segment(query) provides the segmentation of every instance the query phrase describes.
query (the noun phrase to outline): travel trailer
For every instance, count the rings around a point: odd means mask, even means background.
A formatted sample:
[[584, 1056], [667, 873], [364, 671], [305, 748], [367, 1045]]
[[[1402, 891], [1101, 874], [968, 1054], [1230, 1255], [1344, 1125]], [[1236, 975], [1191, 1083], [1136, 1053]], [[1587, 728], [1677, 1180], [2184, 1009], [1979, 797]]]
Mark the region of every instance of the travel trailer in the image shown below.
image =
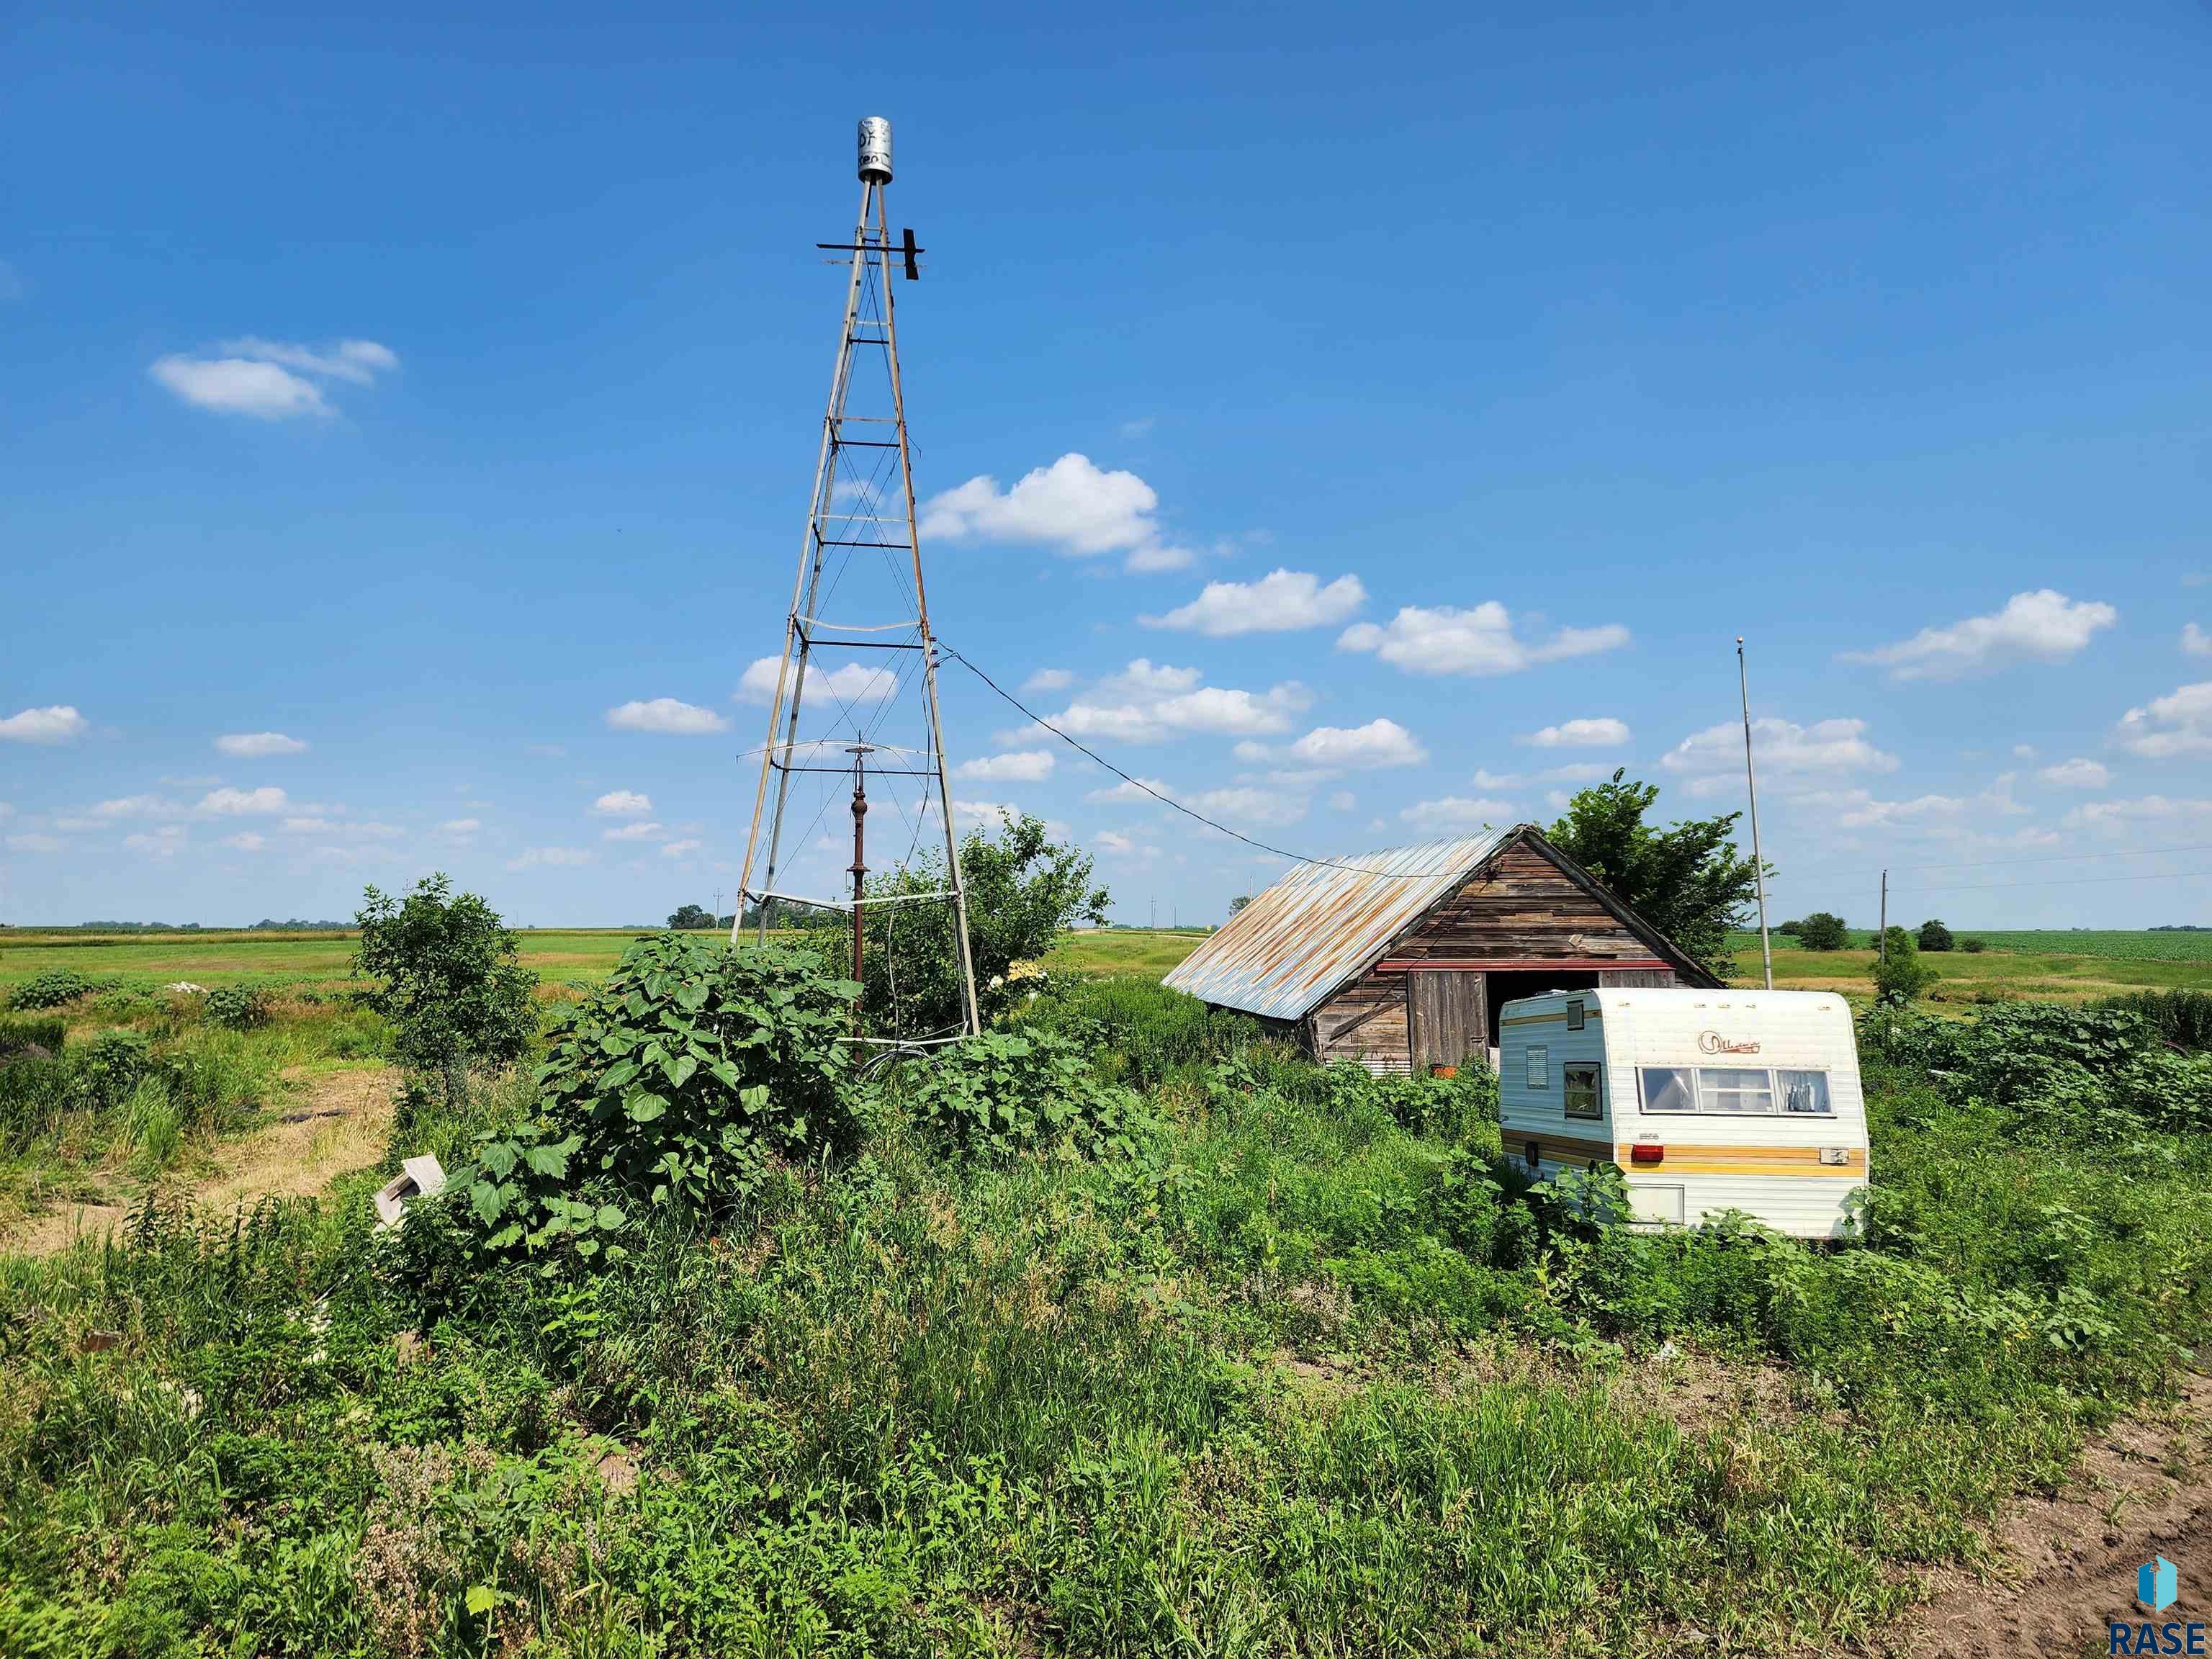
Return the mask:
[[1868, 1134], [1850, 1014], [1843, 999], [1832, 994], [1720, 988], [1599, 988], [1552, 992], [1506, 1003], [1498, 1023], [1504, 1153], [1547, 1176], [1613, 1163], [1624, 1175], [1633, 1222], [1648, 1227], [1694, 1224], [1726, 1210], [1741, 1210], [1774, 1231], [1811, 1239], [1844, 1237], [1852, 1195], [1868, 1182]]

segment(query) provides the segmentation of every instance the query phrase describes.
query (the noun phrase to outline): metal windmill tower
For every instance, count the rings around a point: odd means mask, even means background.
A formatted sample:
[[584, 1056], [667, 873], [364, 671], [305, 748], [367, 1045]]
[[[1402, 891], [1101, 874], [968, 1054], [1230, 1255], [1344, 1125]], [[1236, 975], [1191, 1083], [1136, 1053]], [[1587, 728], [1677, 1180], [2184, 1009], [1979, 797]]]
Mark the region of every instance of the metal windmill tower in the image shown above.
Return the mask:
[[[861, 1009], [862, 1020], [891, 1015], [893, 1035], [859, 1040], [896, 1048], [954, 1040], [980, 1030], [964, 890], [944, 752], [934, 647], [926, 598], [891, 293], [895, 264], [909, 281], [920, 275], [913, 230], [891, 241], [884, 198], [892, 175], [890, 123], [872, 116], [860, 122], [858, 175], [863, 187], [855, 231], [848, 243], [817, 245], [849, 256], [848, 293], [781, 659], [763, 659], [746, 672], [747, 686], [765, 691], [773, 666], [768, 734], [742, 871], [735, 942], [747, 900], [757, 902], [761, 937], [782, 904], [841, 911], [850, 916], [854, 978], [861, 977], [865, 910], [881, 912], [887, 950], [900, 927], [950, 927], [956, 942], [961, 1029], [915, 1034], [899, 1027], [896, 1009]], [[945, 854], [942, 888], [864, 896], [869, 783], [907, 828], [908, 860], [927, 836], [942, 835]], [[816, 829], [844, 797], [848, 781], [853, 830], [850, 897], [780, 891], [827, 873]]]

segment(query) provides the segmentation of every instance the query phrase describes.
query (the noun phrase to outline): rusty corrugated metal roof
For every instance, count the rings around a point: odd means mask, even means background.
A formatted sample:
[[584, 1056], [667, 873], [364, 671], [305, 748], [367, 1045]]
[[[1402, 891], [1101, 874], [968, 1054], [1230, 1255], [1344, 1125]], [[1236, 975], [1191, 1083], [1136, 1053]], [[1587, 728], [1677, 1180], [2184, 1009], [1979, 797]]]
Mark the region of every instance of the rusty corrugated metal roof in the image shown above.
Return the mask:
[[1275, 1019], [1297, 1020], [1381, 955], [1394, 939], [1516, 832], [1510, 828], [1475, 836], [1347, 856], [1334, 864], [1298, 866], [1261, 892], [1165, 977], [1164, 983], [1207, 1002]]

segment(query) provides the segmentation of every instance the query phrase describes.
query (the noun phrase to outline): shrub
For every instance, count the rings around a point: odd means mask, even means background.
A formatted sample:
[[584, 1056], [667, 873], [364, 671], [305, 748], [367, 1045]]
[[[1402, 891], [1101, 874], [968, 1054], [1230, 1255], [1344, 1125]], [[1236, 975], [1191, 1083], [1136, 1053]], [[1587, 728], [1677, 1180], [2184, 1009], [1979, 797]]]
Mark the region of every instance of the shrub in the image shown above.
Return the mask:
[[1810, 914], [1796, 925], [1800, 945], [1808, 950], [1827, 951], [1844, 948], [1848, 937], [1847, 925], [1842, 917], [1823, 911]]
[[1877, 957], [1869, 969], [1879, 998], [1893, 1004], [1907, 1004], [1934, 984], [1940, 976], [1933, 968], [1923, 961], [1911, 935], [1899, 925], [1887, 929], [1884, 954]]
[[753, 1188], [769, 1158], [801, 1158], [848, 1151], [856, 1132], [842, 1094], [849, 1061], [842, 1046], [854, 987], [825, 975], [811, 956], [776, 945], [735, 950], [720, 942], [665, 932], [632, 944], [603, 986], [557, 1026], [539, 1077], [547, 1145], [574, 1138], [577, 1164], [587, 1177], [601, 1174], [652, 1203], [708, 1208]]
[[216, 988], [206, 994], [202, 1004], [203, 1015], [210, 1022], [232, 1030], [248, 1030], [266, 1025], [272, 1017], [271, 1000], [264, 988], [251, 985], [234, 985]]
[[[969, 922], [969, 944], [979, 1009], [987, 1022], [1024, 996], [1013, 966], [1041, 957], [1078, 921], [1103, 921], [1108, 894], [1091, 882], [1092, 860], [1079, 848], [1054, 842], [1042, 821], [1004, 817], [993, 833], [973, 830], [962, 839], [959, 855]], [[960, 1030], [964, 1021], [950, 903], [884, 905], [869, 927], [863, 1004], [871, 1030], [905, 1036], [936, 1036]], [[869, 898], [942, 891], [948, 886], [941, 852], [930, 852], [869, 882]]]
[[437, 1080], [449, 1103], [458, 1103], [465, 1093], [465, 1073], [473, 1065], [507, 1065], [521, 1057], [537, 1029], [532, 975], [520, 965], [515, 936], [482, 898], [473, 894], [452, 895], [450, 880], [441, 873], [425, 878], [401, 901], [368, 886], [358, 920], [362, 931], [353, 970], [381, 981], [363, 1000], [393, 1024], [397, 1058], [411, 1073]]
[[[2131, 993], [2099, 1003], [2099, 1009], [2126, 1011], [2141, 1016], [2169, 1042], [2194, 1050], [2212, 1049], [2212, 994], [2190, 989]], [[0, 1048], [4, 1048], [4, 1033], [0, 1033]]]
[[0, 1018], [0, 1061], [38, 1049], [49, 1055], [61, 1052], [65, 1041], [65, 1021], [50, 1017], [35, 1018]]
[[72, 1073], [68, 1062], [61, 1058], [21, 1054], [0, 1066], [0, 1150], [16, 1152], [37, 1138], [69, 1104]]
[[153, 1050], [148, 1038], [137, 1032], [120, 1029], [101, 1031], [88, 1042], [71, 1051], [71, 1071], [77, 1093], [90, 1104], [103, 1110], [125, 1101], [150, 1068]]
[[1917, 940], [1918, 949], [1924, 952], [1941, 952], [1951, 951], [1954, 944], [1954, 937], [1948, 927], [1939, 920], [1930, 919], [1923, 923], [1917, 933]]
[[945, 1148], [967, 1154], [1005, 1155], [1042, 1151], [1083, 1154], [1134, 1151], [1135, 1099], [1127, 1091], [1098, 1077], [1079, 1043], [1054, 1031], [1033, 1029], [1024, 1033], [994, 1030], [947, 1048], [920, 1068], [907, 1097], [911, 1118], [927, 1136]]
[[52, 969], [41, 973], [17, 987], [9, 1000], [9, 1007], [19, 1011], [34, 1011], [62, 1007], [102, 988], [101, 983], [70, 969]]
[[1986, 940], [1978, 937], [1967, 937], [1959, 941], [1959, 948], [1966, 953], [1978, 954], [1987, 951]]

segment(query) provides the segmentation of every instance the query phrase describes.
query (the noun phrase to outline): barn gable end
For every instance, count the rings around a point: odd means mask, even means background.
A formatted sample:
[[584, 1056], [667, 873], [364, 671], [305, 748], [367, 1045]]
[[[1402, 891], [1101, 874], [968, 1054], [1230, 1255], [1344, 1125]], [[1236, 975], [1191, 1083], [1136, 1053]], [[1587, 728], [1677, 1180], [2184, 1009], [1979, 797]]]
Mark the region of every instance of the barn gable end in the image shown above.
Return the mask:
[[[1483, 848], [1466, 875], [1341, 964], [1338, 982], [1322, 986], [1297, 1028], [1317, 1059], [1354, 1061], [1378, 1072], [1402, 1073], [1433, 1063], [1455, 1064], [1494, 1046], [1498, 1007], [1510, 997], [1581, 985], [1709, 985], [1717, 983], [1529, 825], [1522, 825]], [[1269, 942], [1290, 965], [1308, 944], [1293, 921]]]

